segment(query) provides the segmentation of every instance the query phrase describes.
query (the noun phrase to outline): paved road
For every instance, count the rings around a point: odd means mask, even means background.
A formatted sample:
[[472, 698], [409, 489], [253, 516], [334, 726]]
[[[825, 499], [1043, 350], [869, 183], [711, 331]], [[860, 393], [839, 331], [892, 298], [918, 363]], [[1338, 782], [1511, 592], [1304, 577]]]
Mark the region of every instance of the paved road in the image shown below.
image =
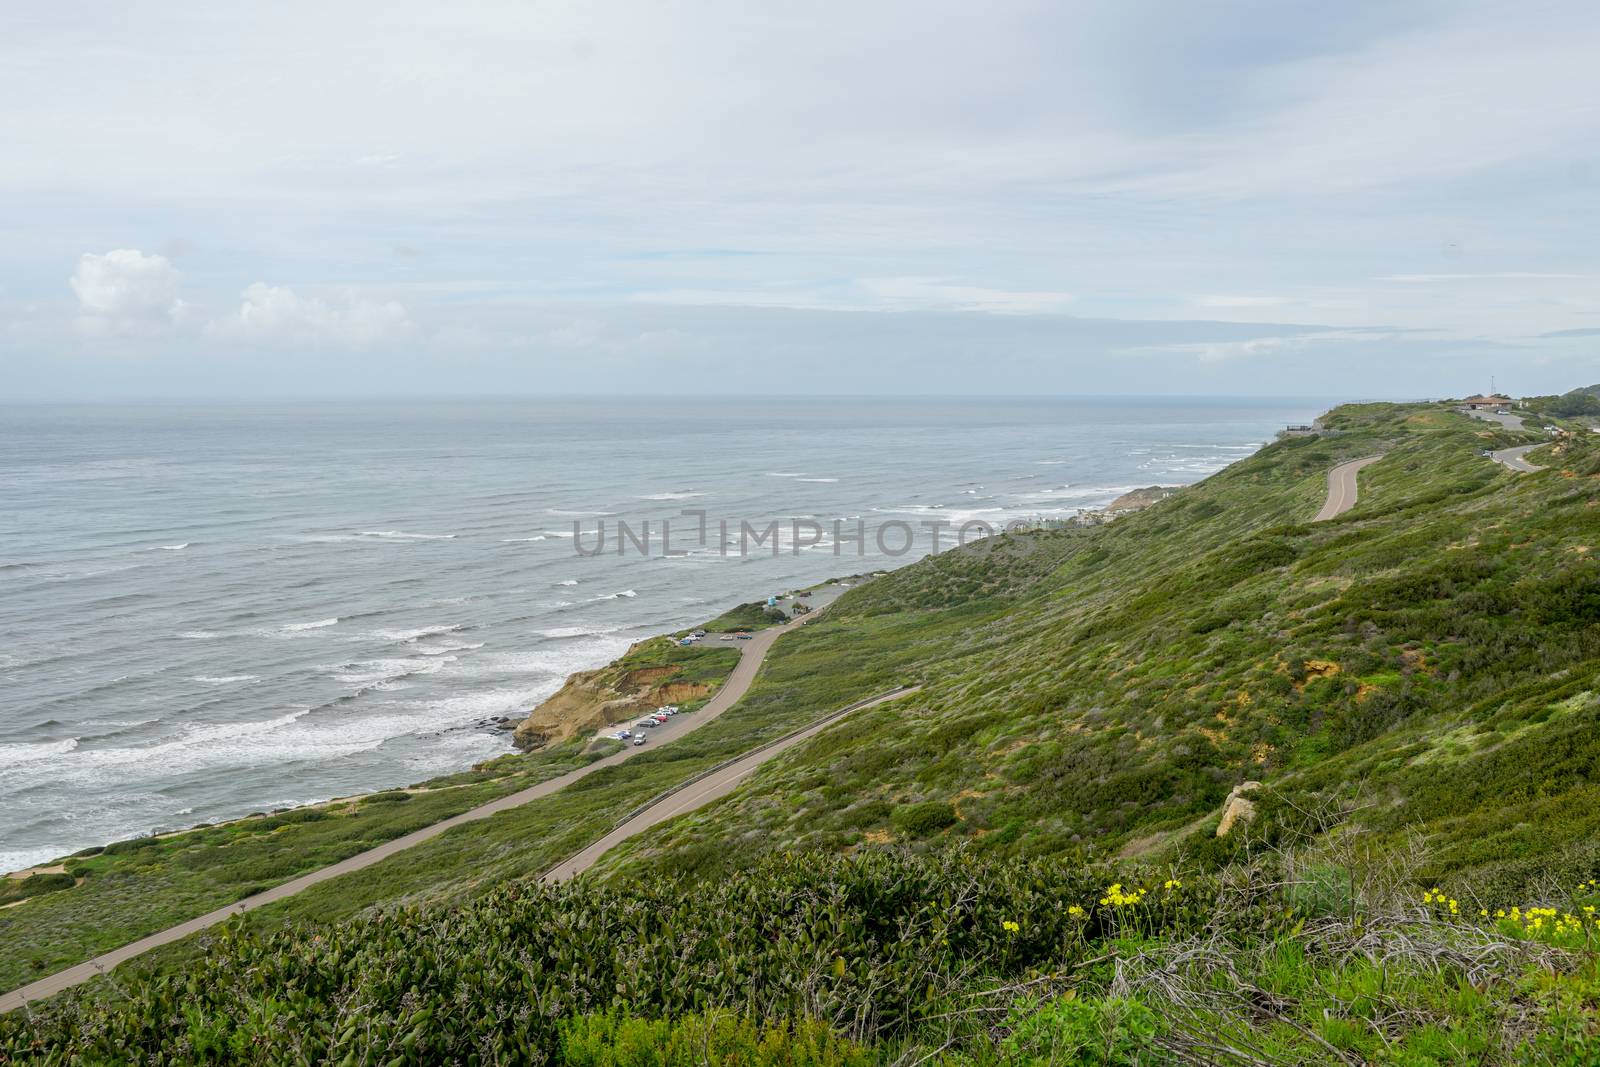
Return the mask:
[[1532, 473], [1545, 469], [1527, 462], [1523, 457], [1529, 452], [1543, 446], [1546, 442], [1539, 442], [1531, 444], [1490, 452], [1490, 458], [1514, 471], [1525, 473]]
[[[201, 931], [238, 915], [286, 898], [321, 882], [363, 869], [435, 837], [458, 825], [480, 820], [553, 793], [602, 768], [618, 764], [646, 749], [631, 747], [573, 771], [454, 816], [222, 908], [161, 931], [0, 996], [0, 1012], [11, 1011], [91, 979], [136, 956]], [[750, 640], [729, 642], [742, 656], [722, 688], [698, 711], [671, 719], [670, 738], [683, 736], [716, 719], [746, 693], [768, 651], [778, 637], [820, 615], [825, 605], [786, 624], [756, 632]]]
[[1503, 415], [1491, 410], [1458, 409], [1465, 414], [1487, 421], [1493, 422], [1511, 430], [1522, 430], [1526, 428], [1522, 416], [1509, 413]]
[[[1530, 444], [1490, 452], [1490, 458], [1514, 471], [1525, 473], [1533, 473], [1545, 469], [1529, 463], [1523, 458], [1527, 453], [1548, 442]], [[1495, 411], [1462, 409], [1464, 413], [1483, 420], [1493, 422], [1512, 430], [1527, 430], [1522, 416], [1511, 414], [1500, 415]]]
[[1357, 476], [1360, 470], [1382, 459], [1383, 454], [1342, 463], [1330, 470], [1327, 479], [1327, 499], [1313, 521], [1327, 521], [1348, 511], [1357, 504], [1358, 492]]
[[749, 753], [685, 785], [647, 807], [625, 821], [607, 835], [546, 873], [543, 880], [550, 882], [567, 880], [587, 870], [615, 845], [677, 816], [699, 808], [730, 793], [747, 777], [763, 764], [785, 751], [812, 738], [828, 726], [853, 712], [912, 694], [920, 688], [914, 686], [899, 688], [883, 695], [862, 701], [833, 713], [804, 729]]

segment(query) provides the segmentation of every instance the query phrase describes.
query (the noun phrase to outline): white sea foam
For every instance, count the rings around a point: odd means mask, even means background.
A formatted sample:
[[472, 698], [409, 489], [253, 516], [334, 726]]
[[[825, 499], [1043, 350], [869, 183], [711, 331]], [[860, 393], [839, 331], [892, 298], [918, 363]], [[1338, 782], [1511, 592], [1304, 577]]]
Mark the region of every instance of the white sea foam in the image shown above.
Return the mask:
[[620, 631], [624, 627], [617, 626], [596, 628], [577, 626], [570, 626], [533, 631], [539, 636], [552, 639], [561, 639], [596, 636], [602, 636]]
[[201, 683], [215, 685], [222, 685], [253, 681], [259, 680], [259, 676], [248, 674], [240, 674], [238, 675], [216, 676], [208, 676], [204, 675], [192, 676], [190, 680]]
[[74, 751], [78, 746], [79, 738], [70, 738], [65, 740], [48, 742], [28, 742], [0, 744], [0, 765], [8, 765], [32, 762]]
[[678, 492], [661, 492], [642, 496], [638, 499], [653, 501], [670, 501], [690, 499], [707, 495], [701, 491], [680, 491]]
[[453, 533], [441, 534], [420, 533], [394, 530], [384, 531], [362, 531], [360, 536], [364, 537], [389, 540], [447, 540], [454, 539], [457, 535]]
[[636, 591], [629, 589], [610, 594], [606, 594], [595, 597], [594, 600], [613, 600], [619, 598], [633, 598], [637, 596]]
[[181, 631], [178, 636], [185, 639], [194, 640], [213, 640], [221, 635], [214, 631], [197, 630]]
[[767, 477], [786, 478], [803, 478], [806, 472], [767, 472]]
[[567, 579], [554, 583], [558, 586], [569, 587], [578, 585], [579, 581], [575, 579]]
[[280, 631], [286, 633], [294, 633], [325, 628], [337, 625], [340, 620], [337, 616], [331, 618], [301, 623], [286, 624], [280, 627]]
[[805, 477], [803, 478], [798, 478], [797, 481], [811, 483], [836, 483], [840, 480], [835, 477]]
[[180, 551], [190, 547], [190, 543], [179, 543], [181, 544], [166, 545], [160, 546], [163, 550], [172, 551]]
[[516, 543], [523, 543], [540, 542], [548, 539], [545, 535], [534, 536], [519, 538], [501, 538], [499, 543], [505, 544]]
[[571, 510], [552, 508], [547, 508], [545, 513], [550, 514], [576, 518], [610, 516], [615, 512], [595, 510]]
[[405, 643], [414, 642], [423, 638], [460, 631], [463, 627], [459, 624], [440, 624], [405, 630], [398, 630], [388, 629], [374, 631], [374, 636], [389, 641]]

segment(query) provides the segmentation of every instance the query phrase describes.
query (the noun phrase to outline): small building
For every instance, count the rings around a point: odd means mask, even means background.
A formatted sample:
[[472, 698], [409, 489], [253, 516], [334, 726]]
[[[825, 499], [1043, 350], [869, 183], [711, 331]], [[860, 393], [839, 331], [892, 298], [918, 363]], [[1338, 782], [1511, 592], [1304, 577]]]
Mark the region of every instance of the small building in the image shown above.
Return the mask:
[[1507, 408], [1511, 406], [1513, 402], [1510, 397], [1496, 393], [1487, 395], [1477, 395], [1466, 398], [1461, 405], [1470, 410], [1477, 410]]

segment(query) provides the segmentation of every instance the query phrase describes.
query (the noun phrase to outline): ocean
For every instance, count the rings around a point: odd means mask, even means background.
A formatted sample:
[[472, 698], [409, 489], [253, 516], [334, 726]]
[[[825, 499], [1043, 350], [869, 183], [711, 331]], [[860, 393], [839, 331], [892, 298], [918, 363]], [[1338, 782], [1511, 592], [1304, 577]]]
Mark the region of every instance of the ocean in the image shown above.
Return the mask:
[[[593, 399], [522, 401], [0, 407], [0, 870], [15, 870], [111, 840], [418, 781], [509, 750], [509, 735], [481, 725], [489, 717], [524, 714], [574, 671], [603, 664], [642, 637], [706, 620], [733, 605], [818, 580], [906, 563], [933, 547], [926, 524], [1064, 517], [1140, 486], [1194, 482], [1257, 449], [1285, 424], [1309, 421], [1330, 403], [1311, 399]], [[653, 529], [649, 553], [616, 549], [616, 521]], [[759, 532], [776, 519], [779, 541], [739, 552], [740, 522]], [[661, 521], [672, 523], [672, 556], [660, 551]], [[609, 526], [605, 553], [592, 551], [600, 522]]]

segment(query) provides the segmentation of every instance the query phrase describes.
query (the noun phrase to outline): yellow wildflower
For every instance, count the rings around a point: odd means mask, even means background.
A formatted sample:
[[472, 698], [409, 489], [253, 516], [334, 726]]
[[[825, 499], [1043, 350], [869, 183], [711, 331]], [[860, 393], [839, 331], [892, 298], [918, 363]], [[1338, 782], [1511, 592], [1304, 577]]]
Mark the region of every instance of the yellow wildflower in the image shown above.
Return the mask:
[[1083, 918], [1086, 914], [1085, 909], [1076, 904], [1068, 905], [1067, 914], [1074, 918]]
[[1013, 934], [1020, 932], [1020, 926], [1016, 921], [1006, 920], [1002, 924], [1003, 931]]

